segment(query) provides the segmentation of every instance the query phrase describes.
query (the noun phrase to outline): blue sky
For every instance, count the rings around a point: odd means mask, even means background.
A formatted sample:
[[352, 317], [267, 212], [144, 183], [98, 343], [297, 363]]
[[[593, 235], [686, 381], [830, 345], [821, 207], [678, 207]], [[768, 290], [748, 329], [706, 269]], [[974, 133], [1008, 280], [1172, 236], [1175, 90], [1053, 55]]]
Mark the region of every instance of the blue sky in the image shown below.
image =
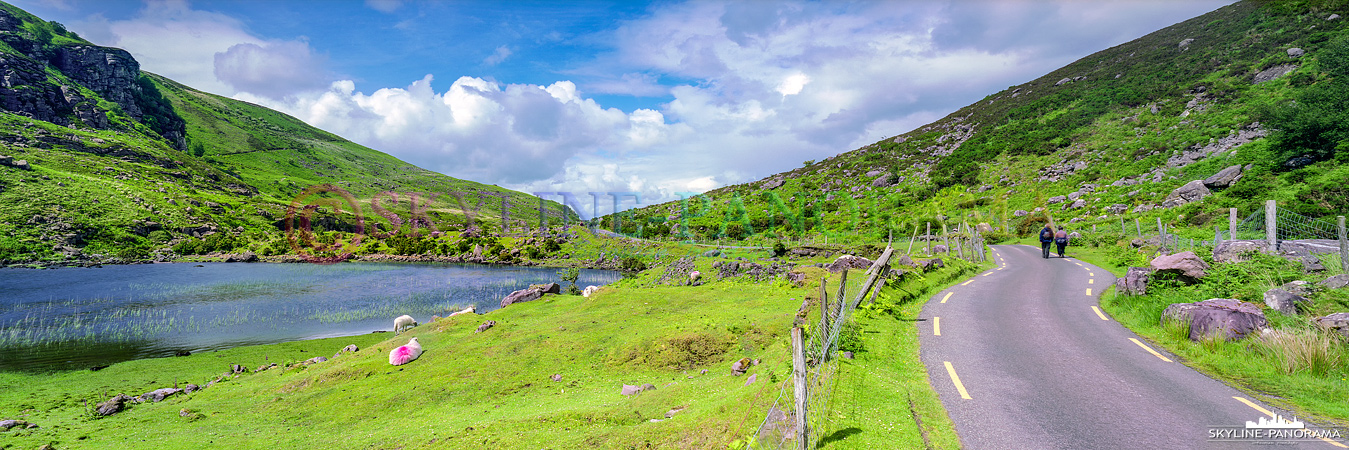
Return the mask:
[[146, 69], [206, 91], [270, 106], [357, 142], [444, 174], [526, 191], [640, 191], [643, 205], [676, 198], [675, 194], [752, 181], [911, 130], [1008, 86], [1023, 83], [1082, 57], [1225, 5], [1230, 1], [885, 1], [881, 2], [715, 1], [686, 2], [305, 0], [239, 1], [16, 0], [12, 3], [48, 20], [56, 20], [94, 43], [128, 49]]

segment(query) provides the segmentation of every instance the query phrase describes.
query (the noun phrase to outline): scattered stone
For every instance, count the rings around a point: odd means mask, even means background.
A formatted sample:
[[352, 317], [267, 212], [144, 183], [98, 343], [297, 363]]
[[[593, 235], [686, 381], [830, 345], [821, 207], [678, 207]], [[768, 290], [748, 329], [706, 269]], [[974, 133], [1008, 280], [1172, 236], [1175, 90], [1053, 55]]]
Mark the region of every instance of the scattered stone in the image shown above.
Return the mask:
[[556, 382], [561, 381], [562, 377], [562, 375], [558, 374], [553, 374], [550, 378], [554, 381]]
[[656, 390], [656, 388], [653, 384], [647, 383], [648, 384], [643, 384], [640, 389], [642, 392]]
[[1133, 208], [1131, 212], [1137, 213], [1141, 213], [1150, 211], [1155, 208], [1155, 205], [1149, 204], [1141, 204]]
[[757, 374], [751, 374], [747, 379], [744, 385], [744, 386], [748, 386], [754, 383], [757, 379]]
[[1190, 324], [1189, 338], [1193, 341], [1198, 341], [1205, 336], [1221, 333], [1226, 340], [1241, 339], [1267, 327], [1267, 321], [1263, 313], [1257, 305], [1252, 304], [1233, 299], [1216, 299], [1216, 298], [1194, 303], [1179, 303], [1169, 305], [1162, 314], [1162, 322], [1174, 320]]
[[874, 263], [871, 260], [853, 255], [841, 255], [832, 263], [825, 268], [829, 271], [837, 273], [847, 269], [864, 269], [869, 267]]
[[926, 260], [921, 263], [921, 266], [924, 272], [929, 272], [946, 266], [941, 258], [931, 258], [933, 259]]
[[248, 369], [242, 365], [232, 364], [231, 367], [231, 374], [237, 375], [238, 374], [248, 373]]
[[703, 253], [702, 256], [709, 257], [717, 257], [721, 256], [721, 251], [718, 249], [712, 249], [714, 250], [709, 250]]
[[1153, 259], [1150, 263], [1150, 267], [1158, 272], [1166, 272], [1177, 273], [1185, 277], [1192, 279], [1197, 279], [1206, 276], [1206, 271], [1210, 266], [1205, 262], [1192, 251], [1186, 251], [1170, 255], [1163, 255]]
[[124, 394], [119, 394], [106, 401], [98, 404], [95, 409], [95, 413], [101, 416], [107, 416], [115, 414], [123, 410], [125, 402], [132, 399]]
[[1266, 305], [1270, 308], [1281, 312], [1288, 315], [1295, 315], [1309, 307], [1310, 301], [1304, 297], [1289, 292], [1279, 288], [1274, 288], [1265, 292], [1263, 296]]
[[1230, 166], [1221, 170], [1217, 173], [1203, 180], [1204, 187], [1212, 188], [1224, 188], [1229, 186], [1239, 180], [1243, 173], [1243, 166], [1239, 164]]
[[1341, 289], [1349, 286], [1349, 274], [1333, 275], [1318, 283], [1319, 286], [1330, 289]]
[[1170, 208], [1201, 200], [1205, 197], [1212, 195], [1212, 193], [1205, 185], [1204, 180], [1194, 180], [1172, 191], [1162, 203], [1162, 207], [1166, 208]]
[[664, 416], [666, 419], [670, 419], [675, 415], [687, 408], [685, 407], [676, 407], [666, 412]]
[[1078, 199], [1071, 203], [1065, 206], [1065, 209], [1079, 209], [1084, 207], [1088, 204], [1085, 199]]
[[846, 359], [854, 359], [854, 353], [851, 351], [845, 351], [843, 352], [842, 353], [842, 357]]
[[254, 262], [258, 261], [258, 257], [253, 252], [249, 251], [244, 252], [239, 254], [231, 254], [226, 256], [225, 261], [230, 263], [237, 262]]
[[1341, 16], [1338, 14], [1332, 14], [1326, 18], [1327, 21], [1331, 21], [1339, 19]]
[[1296, 58], [1302, 56], [1306, 53], [1302, 48], [1293, 47], [1288, 49], [1287, 50], [1287, 56]]
[[690, 283], [695, 283], [699, 281], [701, 277], [701, 273], [700, 272], [695, 270], [696, 271], [691, 271], [689, 274], [689, 279]]
[[527, 302], [539, 299], [543, 296], [543, 291], [538, 288], [528, 288], [515, 291], [503, 298], [500, 303], [500, 307], [503, 308], [513, 304]]
[[191, 411], [185, 408], [179, 410], [180, 417], [184, 417], [184, 418], [188, 417], [192, 415]]
[[253, 371], [255, 372], [259, 372], [267, 370], [271, 368], [277, 367], [277, 363], [272, 363], [268, 364], [265, 364], [260, 366]]
[[12, 163], [11, 162], [11, 166], [17, 169], [24, 170], [31, 170], [31, 167], [28, 161], [24, 160], [19, 160]]
[[1126, 295], [1145, 295], [1148, 282], [1153, 269], [1149, 267], [1129, 267], [1125, 276], [1117, 279], [1115, 285], [1118, 293]]
[[1027, 211], [1023, 210], [1017, 210], [1013, 212], [1014, 217], [1022, 217], [1031, 214]]
[[1048, 198], [1046, 202], [1051, 205], [1061, 203], [1067, 200], [1067, 196], [1056, 196]]
[[303, 364], [309, 365], [318, 363], [325, 362], [329, 359], [322, 356], [318, 356], [305, 361]]
[[1218, 245], [1214, 252], [1214, 261], [1219, 263], [1240, 262], [1249, 260], [1251, 254], [1267, 251], [1268, 245], [1263, 243], [1248, 241], [1229, 241], [1225, 240]]
[[1287, 74], [1297, 69], [1298, 65], [1286, 64], [1281, 64], [1266, 69], [1256, 74], [1253, 78], [1252, 83], [1257, 84], [1274, 80]]
[[1295, 258], [1302, 263], [1304, 272], [1307, 273], [1321, 272], [1325, 270], [1325, 266], [1320, 261], [1317, 257], [1309, 255]]
[[932, 246], [932, 253], [949, 253], [949, 248], [945, 245], [941, 244], [937, 244]]
[[750, 362], [751, 362], [749, 358], [743, 358], [738, 360], [732, 364], [731, 369], [732, 375], [737, 376], [743, 374], [747, 371], [750, 366]]
[[1318, 286], [1309, 282], [1301, 280], [1295, 280], [1280, 286], [1280, 289], [1302, 297], [1309, 297], [1317, 293], [1320, 290]]
[[26, 428], [29, 424], [28, 422], [20, 420], [12, 419], [8, 419], [4, 420], [0, 420], [0, 431], [7, 431], [12, 428]]
[[897, 257], [892, 257], [891, 264], [895, 266], [915, 266], [914, 262], [910, 256], [906, 254], [902, 254]]
[[1337, 332], [1349, 338], [1349, 313], [1342, 312], [1340, 313], [1334, 313], [1321, 317], [1313, 319], [1314, 323], [1329, 330]]
[[492, 320], [488, 320], [480, 325], [476, 330], [475, 333], [480, 333], [485, 331], [493, 327], [498, 323]]
[[354, 344], [350, 344], [342, 349], [341, 352], [346, 353], [351, 353], [358, 352], [359, 350], [358, 346]]
[[544, 294], [560, 294], [561, 290], [559, 283], [548, 283], [546, 284], [532, 285], [528, 287], [531, 289], [538, 289]]
[[632, 385], [628, 385], [624, 384], [621, 389], [621, 395], [628, 396], [636, 395], [642, 391], [641, 387]]
[[585, 288], [582, 293], [583, 297], [588, 298], [599, 290], [599, 286], [590, 285]]
[[979, 233], [989, 233], [993, 231], [992, 226], [987, 223], [978, 223], [976, 226], [976, 231]]
[[140, 401], [146, 401], [159, 402], [170, 396], [183, 392], [183, 389], [175, 388], [162, 388], [138, 396]]
[[1188, 38], [1179, 42], [1178, 47], [1179, 49], [1183, 50], [1187, 49], [1194, 40], [1193, 38]]

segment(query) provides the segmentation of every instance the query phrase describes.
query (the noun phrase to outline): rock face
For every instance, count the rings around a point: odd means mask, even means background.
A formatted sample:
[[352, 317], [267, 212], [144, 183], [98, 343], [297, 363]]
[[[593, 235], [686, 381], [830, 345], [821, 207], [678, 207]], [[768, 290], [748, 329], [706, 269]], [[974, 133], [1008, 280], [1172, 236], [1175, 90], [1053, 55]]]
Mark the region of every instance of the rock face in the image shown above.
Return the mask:
[[1204, 180], [1194, 180], [1172, 191], [1162, 203], [1162, 207], [1169, 208], [1200, 200], [1213, 194], [1205, 185]]
[[1349, 338], [1349, 313], [1341, 313], [1335, 313], [1314, 319], [1313, 322], [1329, 330], [1337, 332]]
[[1186, 251], [1170, 255], [1164, 255], [1153, 259], [1150, 263], [1150, 267], [1157, 272], [1170, 272], [1179, 274], [1192, 279], [1196, 279], [1204, 277], [1210, 266], [1205, 262], [1192, 251]]
[[515, 291], [503, 298], [499, 306], [503, 308], [513, 304], [537, 300], [543, 296], [543, 291], [539, 288], [528, 288]]
[[1249, 260], [1249, 254], [1266, 251], [1267, 244], [1247, 241], [1222, 241], [1214, 251], [1214, 261], [1222, 263], [1231, 262], [1239, 262]]
[[1253, 84], [1257, 84], [1274, 80], [1287, 74], [1297, 69], [1298, 65], [1286, 64], [1282, 64], [1271, 67], [1261, 71], [1254, 76], [1252, 82]]
[[1125, 276], [1117, 279], [1115, 284], [1118, 293], [1128, 295], [1145, 295], [1148, 281], [1153, 269], [1144, 267], [1129, 267]]
[[1211, 299], [1200, 302], [1171, 304], [1164, 311], [1161, 319], [1164, 324], [1168, 319], [1190, 324], [1189, 338], [1193, 341], [1198, 341], [1208, 335], [1220, 335], [1228, 340], [1238, 340], [1267, 327], [1267, 321], [1261, 309], [1256, 305], [1232, 299]]
[[1269, 308], [1277, 310], [1288, 315], [1295, 315], [1304, 310], [1310, 305], [1310, 301], [1303, 297], [1279, 288], [1274, 288], [1265, 292], [1263, 296], [1265, 303]]
[[1217, 173], [1203, 180], [1203, 185], [1209, 188], [1226, 188], [1240, 179], [1244, 170], [1242, 165], [1234, 165], [1223, 169]]

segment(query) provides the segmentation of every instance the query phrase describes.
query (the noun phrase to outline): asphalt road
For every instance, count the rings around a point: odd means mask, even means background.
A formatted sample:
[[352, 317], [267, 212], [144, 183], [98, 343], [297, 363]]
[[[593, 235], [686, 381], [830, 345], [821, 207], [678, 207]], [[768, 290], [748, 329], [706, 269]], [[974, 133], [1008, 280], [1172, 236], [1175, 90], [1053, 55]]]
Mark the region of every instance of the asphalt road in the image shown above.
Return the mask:
[[1301, 441], [1296, 445], [1260, 445], [1246, 438], [1233, 441], [1211, 440], [1211, 427], [1234, 427], [1242, 433], [1246, 423], [1278, 411], [1175, 361], [1174, 356], [1148, 343], [1096, 309], [1098, 295], [1115, 282], [1111, 273], [1072, 258], [1041, 258], [1039, 248], [1027, 246], [993, 246], [998, 267], [936, 294], [925, 306], [919, 328], [922, 359], [966, 449], [1196, 449], [1339, 448], [1322, 441]]

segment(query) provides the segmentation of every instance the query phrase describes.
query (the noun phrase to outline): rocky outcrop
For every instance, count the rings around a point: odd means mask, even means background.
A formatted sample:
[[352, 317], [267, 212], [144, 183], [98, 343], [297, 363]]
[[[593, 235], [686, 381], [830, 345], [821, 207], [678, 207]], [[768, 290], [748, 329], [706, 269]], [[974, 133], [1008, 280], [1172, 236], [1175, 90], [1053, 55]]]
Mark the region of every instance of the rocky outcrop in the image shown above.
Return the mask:
[[1333, 275], [1318, 283], [1319, 286], [1330, 289], [1341, 289], [1349, 286], [1349, 274]]
[[1162, 203], [1162, 207], [1169, 208], [1179, 206], [1188, 203], [1198, 201], [1213, 194], [1205, 185], [1205, 180], [1194, 180], [1172, 191]]
[[1288, 315], [1295, 315], [1302, 311], [1306, 310], [1310, 305], [1310, 301], [1304, 297], [1289, 292], [1280, 288], [1275, 288], [1269, 290], [1264, 293], [1263, 298], [1266, 305], [1270, 308], [1281, 312]]
[[1292, 72], [1298, 68], [1298, 65], [1288, 64], [1282, 64], [1267, 68], [1254, 75], [1252, 81], [1253, 84], [1258, 84], [1271, 81]]
[[513, 304], [532, 301], [536, 300], [542, 297], [544, 293], [542, 289], [538, 288], [527, 288], [525, 289], [515, 291], [503, 298], [500, 303], [500, 307], [504, 308]]
[[1150, 267], [1155, 271], [1159, 273], [1175, 273], [1191, 279], [1197, 279], [1206, 276], [1206, 272], [1209, 268], [1208, 264], [1205, 262], [1192, 251], [1187, 251], [1174, 254], [1158, 256], [1150, 262]]
[[1268, 247], [1267, 243], [1252, 241], [1223, 241], [1214, 249], [1214, 261], [1219, 263], [1238, 262], [1249, 260], [1251, 254], [1266, 251]]
[[1203, 185], [1209, 188], [1223, 188], [1228, 187], [1240, 179], [1244, 169], [1242, 165], [1232, 165], [1203, 180]]
[[1312, 321], [1319, 326], [1331, 331], [1336, 332], [1346, 337], [1349, 337], [1349, 313], [1342, 312], [1330, 314], [1326, 316], [1316, 318]]
[[132, 398], [123, 394], [119, 394], [104, 402], [99, 403], [95, 408], [95, 413], [100, 416], [107, 416], [115, 414], [123, 410], [125, 403]]
[[1168, 320], [1189, 324], [1189, 340], [1198, 341], [1206, 336], [1217, 335], [1227, 340], [1238, 340], [1267, 327], [1268, 322], [1259, 306], [1232, 299], [1211, 299], [1200, 302], [1171, 304], [1164, 311], [1161, 319], [1164, 325]]

